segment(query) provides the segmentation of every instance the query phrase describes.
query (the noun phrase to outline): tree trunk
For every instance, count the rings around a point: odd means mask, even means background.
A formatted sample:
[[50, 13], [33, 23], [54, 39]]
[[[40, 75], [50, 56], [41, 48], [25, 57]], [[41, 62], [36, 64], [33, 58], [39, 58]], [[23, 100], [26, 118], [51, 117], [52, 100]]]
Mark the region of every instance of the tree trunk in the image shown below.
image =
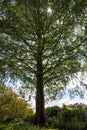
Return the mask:
[[45, 120], [44, 107], [44, 92], [43, 79], [43, 70], [41, 57], [39, 60], [38, 58], [37, 65], [37, 85], [36, 98], [36, 124], [40, 126], [44, 126], [45, 124]]

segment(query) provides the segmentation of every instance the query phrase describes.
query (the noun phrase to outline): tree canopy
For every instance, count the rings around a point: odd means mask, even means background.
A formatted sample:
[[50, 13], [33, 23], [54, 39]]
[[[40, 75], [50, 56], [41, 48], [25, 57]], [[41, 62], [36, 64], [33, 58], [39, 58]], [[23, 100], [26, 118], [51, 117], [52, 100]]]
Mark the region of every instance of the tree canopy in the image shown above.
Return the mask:
[[38, 1], [32, 0], [14, 0], [16, 1], [10, 0], [2, 0], [0, 3], [0, 63], [1, 61], [0, 68], [0, 78], [4, 78], [10, 77], [13, 79], [20, 79], [28, 88], [32, 88], [36, 93], [36, 110], [38, 125], [43, 121], [38, 117], [44, 116], [44, 112], [40, 112], [41, 110], [43, 111], [44, 103], [44, 95], [48, 95], [51, 97], [58, 94], [60, 92], [65, 88], [67, 81], [69, 81], [71, 76], [78, 72], [82, 70], [82, 60], [86, 61], [85, 60], [87, 55], [86, 51], [87, 47], [87, 34], [86, 36], [87, 30], [87, 4], [86, 0], [64, 0], [60, 1], [54, 0], [55, 1], [49, 0], [43, 0], [45, 1], [37, 0]]
[[33, 113], [33, 109], [32, 111], [30, 104], [27, 103], [29, 102], [22, 100], [24, 99], [19, 98], [19, 97], [16, 92], [12, 91], [12, 89], [8, 87], [4, 86], [6, 85], [0, 84], [0, 122], [4, 122], [6, 121], [13, 120], [25, 117]]

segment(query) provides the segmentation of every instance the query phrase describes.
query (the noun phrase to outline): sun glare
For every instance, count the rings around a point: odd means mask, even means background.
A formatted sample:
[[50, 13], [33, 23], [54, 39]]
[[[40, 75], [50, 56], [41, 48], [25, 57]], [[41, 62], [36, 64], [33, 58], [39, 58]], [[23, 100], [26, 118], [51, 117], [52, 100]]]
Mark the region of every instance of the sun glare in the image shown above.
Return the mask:
[[52, 14], [52, 10], [49, 6], [47, 9], [47, 13], [51, 15]]

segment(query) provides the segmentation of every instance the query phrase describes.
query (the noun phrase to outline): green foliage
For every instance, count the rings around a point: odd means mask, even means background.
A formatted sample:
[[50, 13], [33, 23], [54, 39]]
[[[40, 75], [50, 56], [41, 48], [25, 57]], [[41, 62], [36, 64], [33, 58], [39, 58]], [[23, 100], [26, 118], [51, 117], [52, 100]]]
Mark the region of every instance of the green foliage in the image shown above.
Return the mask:
[[57, 106], [53, 106], [55, 107], [48, 107], [45, 109], [45, 113], [47, 117], [52, 117], [57, 116], [57, 114], [62, 110]]
[[34, 125], [35, 123], [36, 116], [37, 115], [34, 114], [30, 115], [26, 117], [22, 120], [24, 120], [24, 122], [29, 122], [29, 123]]
[[86, 130], [87, 122], [87, 108], [85, 109], [72, 109], [74, 110], [65, 109], [57, 108], [57, 106], [54, 107], [45, 109], [47, 110], [46, 111], [49, 109], [50, 110], [54, 112], [54, 111], [55, 108], [58, 109], [58, 112], [56, 116], [55, 113], [54, 114], [54, 116], [52, 112], [52, 115], [45, 115], [47, 116], [46, 123], [47, 127], [51, 129], [43, 128], [41, 129], [41, 128], [34, 126], [33, 122], [35, 118], [35, 115], [29, 116], [25, 118], [22, 121], [21, 119], [17, 122], [0, 124], [0, 129], [4, 130], [52, 130], [50, 129], [55, 130], [55, 129], [59, 130], [57, 129], [62, 130]]
[[[69, 0], [64, 1], [64, 0], [58, 2], [57, 0], [53, 1], [44, 1], [46, 2], [38, 1], [36, 2], [35, 0], [31, 1], [32, 0], [26, 0], [26, 2], [23, 0], [22, 1], [18, 0], [13, 4], [10, 0], [6, 1], [0, 1], [0, 11], [1, 9], [0, 18], [0, 28], [1, 26], [0, 35], [0, 73], [2, 78], [11, 77], [12, 79], [16, 79], [17, 78], [21, 80], [28, 88], [32, 88], [34, 91], [36, 87], [35, 88], [37, 77], [37, 62], [39, 58], [39, 61], [42, 65], [42, 73], [39, 65], [39, 70], [43, 75], [43, 80], [44, 88], [46, 85], [46, 89], [44, 89], [45, 93], [51, 96], [52, 92], [56, 96], [61, 90], [61, 86], [63, 90], [66, 84], [70, 79], [70, 76], [75, 73], [79, 71], [81, 71], [82, 68], [80, 60], [81, 59], [86, 57], [86, 45], [85, 43], [87, 38], [86, 33], [87, 28], [86, 15], [86, 0], [75, 1]], [[49, 14], [49, 12], [46, 12], [49, 6], [52, 10], [52, 14]]]
[[[56, 129], [47, 128], [43, 128], [37, 127], [33, 125], [31, 125], [28, 123], [11, 123], [7, 124], [0, 124], [0, 129], [3, 130], [54, 130]], [[58, 129], [57, 128], [57, 130], [58, 130]]]
[[[61, 129], [74, 130], [86, 130], [87, 120], [87, 108], [85, 109], [81, 109], [77, 108], [79, 109], [60, 109], [60, 111], [58, 112], [56, 116], [55, 115], [55, 114], [51, 116], [50, 114], [50, 117], [48, 113], [47, 120], [47, 124], [49, 127], [59, 129], [57, 128]], [[52, 108], [54, 107], [50, 108], [52, 112]]]
[[[87, 47], [86, 43], [87, 37], [87, 10], [86, 3], [87, 5], [87, 0], [64, 0], [60, 1], [56, 0], [49, 0], [51, 1], [45, 0], [44, 2], [40, 0], [17, 0], [13, 3], [12, 1], [8, 0], [1, 0], [0, 3], [0, 64], [0, 79], [8, 79], [9, 77], [14, 80], [20, 80], [24, 84], [20, 87], [26, 89], [26, 87], [33, 90], [32, 92], [35, 92], [36, 96], [36, 111], [37, 122], [44, 123], [44, 94], [50, 97], [57, 97], [58, 93], [65, 90], [67, 82], [71, 79], [72, 75], [75, 75], [77, 72], [82, 71], [82, 64], [81, 60], [84, 59], [84, 63], [87, 57], [87, 52]], [[52, 9], [52, 13], [48, 12], [48, 8]], [[38, 115], [41, 117], [37, 117]]]
[[11, 120], [17, 120], [18, 118], [22, 118], [29, 115], [33, 113], [33, 111], [30, 106], [31, 105], [27, 103], [27, 102], [20, 98], [18, 96], [16, 93], [17, 92], [12, 91], [12, 89], [3, 85], [0, 85], [0, 91], [1, 89], [0, 94], [0, 121], [3, 122], [7, 121], [9, 122]]
[[65, 110], [69, 110], [71, 108], [67, 106], [68, 105], [63, 104], [62, 109]]

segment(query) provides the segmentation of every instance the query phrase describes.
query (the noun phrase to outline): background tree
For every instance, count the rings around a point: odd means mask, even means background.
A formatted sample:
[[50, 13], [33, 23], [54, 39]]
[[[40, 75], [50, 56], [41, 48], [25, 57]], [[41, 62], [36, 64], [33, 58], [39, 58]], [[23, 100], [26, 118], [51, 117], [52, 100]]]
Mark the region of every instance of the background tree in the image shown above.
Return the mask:
[[33, 0], [17, 0], [13, 1], [9, 0], [6, 1], [4, 0], [0, 2], [0, 25], [1, 29], [0, 40], [0, 70], [1, 78], [7, 77], [11, 77], [13, 79], [20, 79], [28, 88], [32, 88], [36, 93], [36, 123], [41, 126], [45, 124], [44, 109], [44, 95], [48, 95], [51, 97], [53, 97], [64, 90], [67, 82], [69, 81], [71, 76], [77, 72], [81, 71], [82, 65], [82, 58], [86, 57], [87, 53], [85, 53], [87, 48], [86, 43], [86, 39], [87, 39], [86, 35], [87, 23], [86, 25], [87, 15], [86, 0], [68, 0], [56, 1], [58, 0], [50, 1], [46, 0], [42, 1], [38, 0], [37, 1]]
[[13, 120], [19, 118], [17, 119], [25, 117], [33, 113], [33, 110], [31, 108], [30, 104], [29, 104], [25, 101], [18, 97], [18, 95], [13, 91], [12, 90], [12, 89], [0, 84], [0, 120], [1, 122]]

